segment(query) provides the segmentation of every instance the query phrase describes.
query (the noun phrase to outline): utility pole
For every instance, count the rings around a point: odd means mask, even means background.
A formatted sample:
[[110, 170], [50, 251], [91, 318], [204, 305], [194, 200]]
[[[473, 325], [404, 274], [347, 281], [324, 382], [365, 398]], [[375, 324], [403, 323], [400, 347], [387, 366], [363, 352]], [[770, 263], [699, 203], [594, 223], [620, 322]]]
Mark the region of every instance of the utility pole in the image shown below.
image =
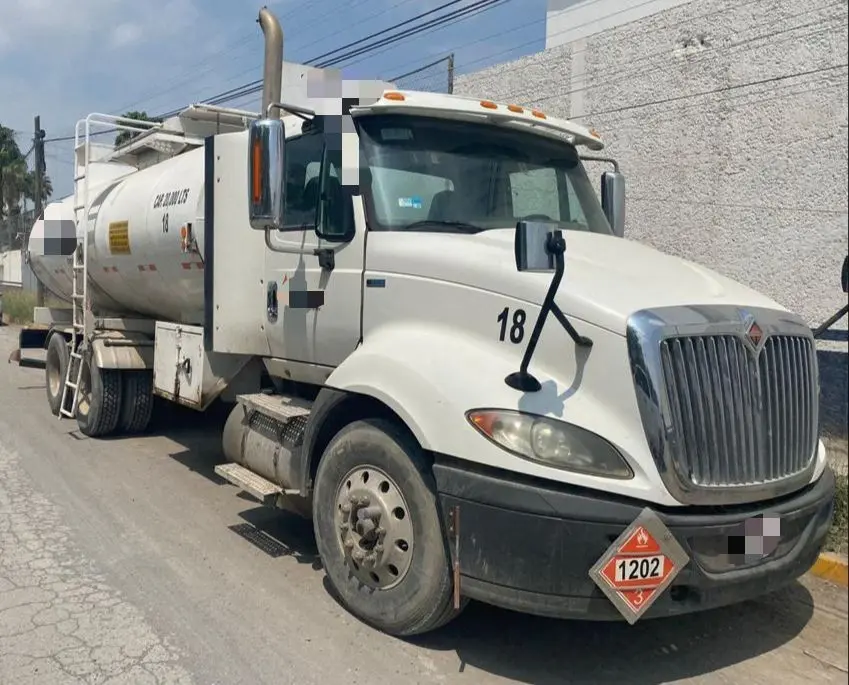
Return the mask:
[[451, 53], [448, 57], [448, 94], [453, 94], [454, 88], [454, 53]]
[[[35, 220], [40, 219], [43, 209], [42, 205], [43, 183], [44, 175], [46, 168], [44, 154], [44, 143], [45, 133], [40, 126], [40, 116], [36, 115], [34, 119], [34, 136], [33, 141], [35, 189], [34, 206]], [[36, 303], [37, 306], [44, 306], [44, 288], [41, 282], [37, 280]], [[45, 233], [43, 239], [46, 247], [48, 243], [47, 231], [45, 225]], [[29, 243], [29, 230], [27, 233], [27, 243], [22, 247], [26, 250]]]

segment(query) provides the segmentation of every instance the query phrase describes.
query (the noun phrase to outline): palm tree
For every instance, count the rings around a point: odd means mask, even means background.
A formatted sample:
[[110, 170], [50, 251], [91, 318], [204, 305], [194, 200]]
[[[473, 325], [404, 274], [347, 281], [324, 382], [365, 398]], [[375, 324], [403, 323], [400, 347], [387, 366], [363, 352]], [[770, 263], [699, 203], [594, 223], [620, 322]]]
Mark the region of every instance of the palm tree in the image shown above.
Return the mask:
[[26, 162], [15, 139], [14, 132], [10, 129], [0, 125], [0, 218], [8, 215], [14, 207], [18, 206], [22, 190], [22, 180], [26, 173]]
[[[0, 125], [0, 218], [21, 214], [21, 199], [35, 201], [36, 177], [35, 171], [30, 171], [27, 166], [26, 157], [22, 154], [16, 141], [12, 130]], [[53, 193], [52, 182], [45, 173], [42, 177], [41, 196], [42, 205], [48, 200]]]
[[7, 163], [2, 167], [0, 185], [2, 192], [2, 203], [4, 210], [0, 216], [12, 216], [20, 213], [20, 206], [21, 200], [25, 195], [29, 172], [24, 159], [20, 158]]
[[[154, 122], [161, 122], [162, 118], [148, 116], [148, 114], [144, 111], [129, 111], [122, 115], [125, 118], [141, 121]], [[139, 135], [139, 132], [133, 131], [120, 131], [116, 136], [113, 147], [118, 148], [126, 144]]]
[[[26, 199], [35, 202], [36, 198], [36, 175], [34, 171], [29, 171], [23, 185], [23, 194]], [[41, 202], [42, 206], [47, 203], [53, 192], [52, 181], [46, 173], [42, 175], [41, 188]]]

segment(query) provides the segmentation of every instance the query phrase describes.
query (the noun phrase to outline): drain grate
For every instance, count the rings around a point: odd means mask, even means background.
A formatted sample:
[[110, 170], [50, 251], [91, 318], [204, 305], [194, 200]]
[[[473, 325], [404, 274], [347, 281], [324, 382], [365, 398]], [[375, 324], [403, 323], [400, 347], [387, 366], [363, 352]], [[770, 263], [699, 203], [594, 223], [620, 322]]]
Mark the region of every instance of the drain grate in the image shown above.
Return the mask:
[[276, 558], [287, 556], [292, 554], [291, 550], [264, 532], [249, 524], [246, 523], [229, 526], [230, 530], [246, 540], [271, 557]]

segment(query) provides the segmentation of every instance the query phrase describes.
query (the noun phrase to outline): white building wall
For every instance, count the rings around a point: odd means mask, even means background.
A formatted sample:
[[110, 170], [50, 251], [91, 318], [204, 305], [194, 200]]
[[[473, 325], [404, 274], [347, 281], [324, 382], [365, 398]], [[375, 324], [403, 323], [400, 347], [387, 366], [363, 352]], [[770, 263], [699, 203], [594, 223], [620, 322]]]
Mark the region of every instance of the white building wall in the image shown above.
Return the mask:
[[553, 48], [626, 23], [634, 21], [688, 2], [690, 0], [548, 0], [545, 49]]
[[12, 285], [21, 285], [22, 281], [22, 258], [20, 250], [9, 250], [0, 253], [0, 283], [4, 283]]
[[[682, 4], [516, 61], [457, 77], [455, 92], [536, 106], [555, 115], [571, 117], [598, 129], [627, 176], [627, 236], [700, 263], [752, 286], [801, 314], [813, 326], [846, 304], [838, 278], [847, 249], [847, 3], [819, 0], [698, 0]], [[573, 9], [604, 8], [606, 0], [576, 4]], [[590, 169], [595, 176], [603, 169], [594, 165]]]

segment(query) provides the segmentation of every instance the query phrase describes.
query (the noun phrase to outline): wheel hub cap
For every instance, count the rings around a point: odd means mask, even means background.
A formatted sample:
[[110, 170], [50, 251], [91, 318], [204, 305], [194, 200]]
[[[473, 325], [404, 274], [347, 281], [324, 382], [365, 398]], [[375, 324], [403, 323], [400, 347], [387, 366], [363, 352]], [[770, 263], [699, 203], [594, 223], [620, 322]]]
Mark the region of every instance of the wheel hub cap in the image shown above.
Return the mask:
[[413, 542], [413, 528], [409, 510], [402, 494], [393, 480], [381, 470], [373, 467], [360, 467], [355, 469], [343, 480], [336, 497], [336, 513], [339, 538], [347, 562], [352, 572], [362, 583], [377, 589], [388, 589], [401, 581], [408, 571], [412, 560]]

